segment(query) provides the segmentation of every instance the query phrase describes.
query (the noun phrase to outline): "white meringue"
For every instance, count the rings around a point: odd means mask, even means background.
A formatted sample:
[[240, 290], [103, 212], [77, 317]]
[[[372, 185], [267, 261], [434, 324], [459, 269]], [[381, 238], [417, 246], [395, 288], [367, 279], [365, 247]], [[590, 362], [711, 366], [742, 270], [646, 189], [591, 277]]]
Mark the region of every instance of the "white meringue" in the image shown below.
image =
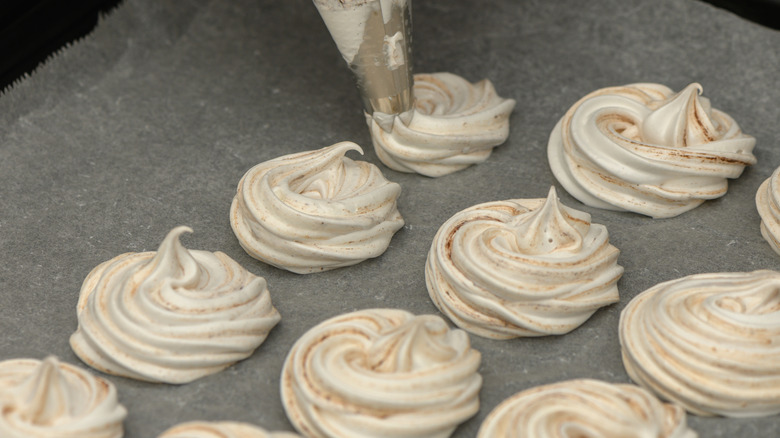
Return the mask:
[[609, 244], [606, 226], [590, 223], [590, 215], [561, 205], [552, 186], [546, 199], [510, 200], [480, 204], [457, 213], [443, 224], [435, 236], [429, 252], [425, 270], [428, 292], [435, 305], [458, 326], [475, 334], [489, 338], [506, 339], [523, 336], [539, 336], [566, 333], [583, 324], [598, 308], [619, 301], [617, 282], [624, 270], [616, 263], [620, 250]]
[[604, 88], [589, 94], [573, 105], [553, 129], [548, 144], [548, 157], [553, 174], [569, 193], [587, 205], [611, 210], [630, 211], [658, 218], [672, 217], [693, 209], [706, 200], [723, 196], [727, 190], [727, 179], [740, 176], [745, 166], [755, 164], [756, 159], [752, 153], [756, 139], [742, 133], [736, 122], [728, 115], [711, 107], [708, 99], [700, 96], [702, 87], [695, 82], [676, 94], [661, 84], [638, 83], [619, 87]]
[[317, 272], [352, 265], [380, 255], [386, 250], [394, 233], [404, 225], [403, 219], [397, 209], [396, 201], [401, 189], [399, 185], [387, 180], [376, 166], [368, 162], [354, 161], [344, 156], [348, 150], [362, 151], [358, 145], [350, 142], [342, 142], [323, 149], [283, 156], [260, 164], [252, 168], [242, 177], [231, 207], [231, 225], [242, 247], [253, 257], [268, 264], [300, 274]]
[[123, 434], [123, 422], [127, 414], [125, 408], [119, 404], [116, 389], [113, 384], [78, 367], [60, 362], [53, 356], [42, 361], [31, 359], [14, 359], [0, 362], [0, 438], [121, 438]]
[[761, 184], [756, 194], [756, 206], [761, 219], [760, 229], [762, 235], [776, 253], [780, 254], [780, 181], [778, 180], [780, 173], [780, 167], [778, 167], [769, 178]]
[[360, 437], [441, 438], [450, 436], [458, 424], [475, 414], [479, 407], [478, 394], [482, 381], [477, 371], [480, 363], [480, 353], [470, 347], [468, 335], [459, 329], [451, 330], [441, 317], [430, 315], [416, 316], [406, 311], [393, 309], [369, 309], [341, 315], [325, 321], [306, 332], [293, 346], [286, 359], [282, 373], [281, 390], [283, 404], [289, 418], [297, 430], [308, 437], [355, 438]]
[[152, 382], [186, 383], [221, 370], [251, 355], [279, 320], [280, 316], [272, 304], [265, 280], [250, 273], [224, 253], [193, 250], [189, 251], [181, 245], [179, 238], [182, 233], [193, 231], [187, 227], [177, 227], [168, 234], [156, 252], [125, 253], [99, 265], [89, 274], [83, 283], [78, 305], [78, 330], [71, 336], [70, 343], [75, 353], [87, 364], [106, 373]]
[[505, 142], [509, 133], [509, 116], [515, 105], [515, 100], [499, 97], [490, 81], [486, 79], [474, 84], [470, 83], [461, 77], [450, 73], [414, 74], [413, 93], [415, 97], [414, 109], [401, 115], [390, 115], [378, 112], [366, 116], [376, 154], [384, 164], [397, 171], [422, 174], [431, 177], [443, 176], [484, 161], [489, 157], [493, 148]]
[[748, 273], [722, 273], [694, 275], [656, 285], [633, 298], [621, 314], [619, 332], [624, 364], [631, 379], [662, 397], [680, 404], [690, 412], [700, 415], [721, 415], [731, 417], [752, 417], [780, 414], [780, 273], [772, 271], [756, 271]]
[[264, 429], [247, 423], [233, 422], [216, 422], [194, 421], [179, 424], [163, 432], [158, 438], [300, 438], [300, 436], [292, 433], [284, 432], [268, 432]]
[[685, 410], [676, 405], [662, 403], [649, 392], [635, 385], [613, 384], [591, 379], [581, 379], [560, 382], [528, 389], [505, 400], [494, 409], [482, 423], [477, 438], [561, 438], [576, 437], [627, 438], [696, 438], [697, 434], [687, 426]]

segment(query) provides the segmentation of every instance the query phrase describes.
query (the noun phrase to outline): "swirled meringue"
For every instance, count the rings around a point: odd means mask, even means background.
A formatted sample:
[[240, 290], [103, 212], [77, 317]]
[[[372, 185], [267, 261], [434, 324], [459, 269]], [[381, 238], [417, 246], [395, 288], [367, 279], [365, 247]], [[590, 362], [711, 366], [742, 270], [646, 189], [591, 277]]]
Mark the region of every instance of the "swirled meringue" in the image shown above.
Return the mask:
[[482, 423], [477, 438], [508, 438], [512, 437], [535, 438], [598, 437], [607, 438], [696, 438], [697, 434], [687, 426], [685, 410], [676, 405], [662, 403], [649, 392], [635, 385], [613, 384], [591, 379], [581, 379], [560, 382], [533, 388], [518, 393], [499, 404]]
[[780, 273], [765, 270], [746, 273], [698, 274], [658, 284], [635, 297], [621, 313], [619, 333], [624, 365], [631, 379], [666, 399], [679, 403], [690, 412], [701, 415], [721, 415], [731, 417], [745, 417], [766, 416], [780, 413]]
[[381, 161], [390, 168], [400, 172], [417, 173], [431, 177], [443, 176], [484, 161], [489, 157], [493, 148], [505, 142], [509, 132], [509, 116], [515, 105], [515, 100], [499, 97], [490, 81], [486, 79], [473, 84], [458, 76], [450, 73], [414, 74], [413, 92], [415, 97], [414, 109], [401, 115], [391, 115], [378, 112], [366, 116], [375, 150]]
[[351, 160], [344, 155], [349, 150], [363, 151], [358, 145], [350, 142], [342, 142], [322, 149], [283, 156], [260, 164], [252, 168], [242, 177], [231, 207], [231, 225], [242, 247], [253, 257], [268, 264], [300, 274], [317, 272], [352, 265], [380, 255], [386, 250], [393, 235], [404, 223], [395, 203], [402, 188], [397, 184], [386, 180], [378, 168], [371, 163]]
[[214, 422], [194, 421], [180, 424], [173, 427], [162, 433], [158, 438], [300, 438], [299, 435], [285, 432], [268, 432], [264, 429], [247, 423], [233, 422]]
[[222, 252], [188, 250], [180, 244], [181, 233], [193, 231], [187, 227], [176, 227], [168, 234], [156, 252], [125, 253], [99, 265], [91, 271], [83, 283], [78, 304], [78, 329], [70, 338], [71, 349], [87, 364], [103, 372], [150, 382], [186, 383], [221, 370], [251, 355], [281, 318], [272, 304], [265, 280], [250, 273]]
[[760, 229], [762, 235], [776, 253], [780, 254], [780, 181], [778, 180], [780, 173], [780, 167], [778, 167], [769, 178], [761, 184], [756, 194], [756, 206], [761, 219]]
[[437, 438], [450, 436], [458, 424], [475, 414], [479, 407], [478, 394], [482, 381], [477, 371], [480, 363], [480, 353], [470, 347], [468, 335], [459, 329], [451, 330], [441, 317], [433, 315], [416, 316], [406, 311], [393, 309], [369, 309], [341, 315], [325, 321], [311, 329], [296, 342], [286, 358], [282, 374], [281, 391], [283, 404], [289, 418], [297, 430], [308, 437], [355, 438], [360, 437]]
[[756, 159], [752, 153], [756, 138], [743, 134], [736, 122], [728, 115], [711, 107], [708, 99], [701, 96], [702, 87], [695, 82], [676, 94], [661, 84], [638, 83], [624, 86], [600, 89], [584, 97], [568, 110], [552, 131], [548, 145], [548, 157], [553, 174], [569, 193], [587, 205], [611, 210], [630, 211], [658, 218], [673, 217], [690, 210], [707, 200], [723, 196], [727, 190], [727, 179], [740, 176], [745, 166], [755, 164]]
[[33, 359], [14, 359], [0, 362], [0, 436], [4, 438], [121, 438], [123, 434], [123, 422], [127, 414], [125, 408], [119, 404], [116, 389], [113, 384], [78, 367], [60, 362], [53, 356], [40, 361]]
[[457, 213], [443, 224], [435, 236], [428, 255], [425, 272], [428, 292], [435, 305], [458, 326], [480, 336], [503, 339], [525, 336], [538, 336], [567, 333], [582, 324], [599, 308], [619, 300], [617, 283], [624, 269], [616, 263], [620, 250], [609, 244], [606, 226], [590, 223], [590, 215], [561, 205], [552, 186], [546, 199], [520, 199], [479, 204]]

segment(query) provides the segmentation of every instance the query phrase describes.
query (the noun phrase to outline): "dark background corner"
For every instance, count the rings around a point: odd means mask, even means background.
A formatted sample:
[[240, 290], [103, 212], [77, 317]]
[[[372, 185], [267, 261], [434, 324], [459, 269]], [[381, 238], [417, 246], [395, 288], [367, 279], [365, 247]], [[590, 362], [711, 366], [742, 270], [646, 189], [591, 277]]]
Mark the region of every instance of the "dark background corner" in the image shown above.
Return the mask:
[[96, 25], [100, 15], [108, 12], [119, 5], [122, 0], [75, 0], [66, 2], [59, 0], [2, 0], [0, 4], [0, 92], [4, 90], [25, 74], [31, 72], [55, 52], [69, 43], [75, 41], [91, 32]]

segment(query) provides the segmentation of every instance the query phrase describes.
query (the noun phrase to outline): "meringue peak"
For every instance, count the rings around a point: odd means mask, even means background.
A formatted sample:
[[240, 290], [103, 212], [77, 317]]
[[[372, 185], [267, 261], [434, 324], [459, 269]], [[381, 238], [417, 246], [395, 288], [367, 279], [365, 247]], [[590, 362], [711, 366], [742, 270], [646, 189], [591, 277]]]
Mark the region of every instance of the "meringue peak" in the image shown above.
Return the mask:
[[74, 413], [69, 411], [75, 406], [68, 394], [66, 378], [60, 370], [59, 361], [51, 355], [41, 362], [34, 370], [20, 385], [17, 389], [17, 396], [21, 406], [19, 416], [31, 424], [49, 426], [63, 417], [74, 417]]
[[[331, 199], [338, 193], [338, 189], [344, 179], [345, 167], [343, 159], [347, 151], [356, 151], [362, 155], [364, 154], [360, 146], [352, 142], [344, 141], [313, 152], [318, 152], [320, 156], [312, 160], [305, 166], [293, 167], [293, 172], [288, 173], [290, 177], [288, 185], [291, 190], [310, 198], [326, 200]], [[288, 170], [282, 170], [282, 174], [287, 174]]]
[[148, 265], [152, 270], [147, 279], [154, 282], [167, 278], [174, 278], [179, 279], [176, 285], [186, 285], [188, 279], [198, 278], [199, 265], [192, 255], [182, 244], [180, 240], [181, 235], [185, 233], [193, 233], [192, 228], [185, 226], [177, 226], [168, 233], [159, 247], [155, 255], [149, 260]]
[[394, 328], [380, 336], [367, 352], [367, 364], [373, 369], [380, 372], [412, 372], [427, 368], [434, 364], [453, 359], [457, 352], [446, 343], [441, 343], [438, 339], [449, 332], [447, 325], [439, 318], [433, 318], [429, 315], [414, 316], [404, 324]]
[[717, 138], [717, 126], [711, 115], [709, 100], [701, 96], [703, 89], [699, 83], [692, 83], [678, 93], [667, 99], [662, 105], [651, 112], [644, 120], [642, 126], [642, 138], [646, 143], [674, 147], [688, 147], [711, 142]]
[[349, 141], [343, 141], [321, 149], [330, 153], [330, 154], [338, 156], [339, 158], [347, 152], [351, 150], [357, 151], [360, 155], [364, 155], [363, 149], [357, 144], [353, 142]]
[[[552, 186], [542, 206], [526, 215], [519, 216], [515, 228], [516, 242], [519, 248], [523, 253], [536, 255], [553, 253], [559, 251], [577, 251], [582, 247], [583, 233], [574, 223], [575, 218], [570, 215], [565, 211], [565, 207], [561, 204], [554, 186]], [[588, 232], [586, 220], [584, 233]]]
[[338, 189], [345, 179], [345, 153], [353, 150], [363, 155], [364, 153], [360, 146], [352, 142], [344, 141], [321, 149], [288, 156], [280, 157], [279, 162], [284, 164], [268, 171], [269, 183], [277, 190], [283, 190], [288, 189], [309, 198], [323, 200], [330, 200], [338, 193]]

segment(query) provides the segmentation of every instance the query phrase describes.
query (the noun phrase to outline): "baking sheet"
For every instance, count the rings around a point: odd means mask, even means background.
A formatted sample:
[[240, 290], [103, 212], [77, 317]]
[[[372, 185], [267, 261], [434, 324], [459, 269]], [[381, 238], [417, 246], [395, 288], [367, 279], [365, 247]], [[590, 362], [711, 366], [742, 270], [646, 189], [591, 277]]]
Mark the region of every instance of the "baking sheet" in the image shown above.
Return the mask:
[[[657, 283], [695, 273], [778, 268], [779, 258], [762, 239], [753, 199], [758, 186], [779, 165], [780, 34], [698, 1], [663, 0], [521, 1], [416, 0], [413, 6], [416, 72], [451, 71], [473, 81], [490, 77], [501, 96], [517, 99], [509, 139], [487, 162], [439, 179], [394, 172], [381, 165], [374, 154], [352, 79], [310, 0], [162, 1], [128, 0], [100, 23], [94, 34], [64, 50], [0, 98], [0, 359], [54, 355], [67, 362], [80, 364], [67, 342], [77, 325], [75, 308], [81, 282], [92, 267], [123, 252], [155, 250], [169, 229], [184, 223], [196, 231], [182, 240], [187, 248], [223, 251], [254, 273], [265, 277], [282, 320], [254, 355], [225, 371], [183, 386], [144, 383], [111, 376], [128, 411], [126, 437], [153, 437], [177, 422], [201, 419], [247, 421], [272, 430], [292, 430], [279, 400], [279, 377], [284, 356], [295, 340], [310, 327], [331, 316], [361, 308], [396, 307], [419, 313], [438, 313], [426, 294], [424, 260], [437, 227], [457, 211], [477, 203], [501, 199], [544, 197], [554, 184], [565, 204], [591, 213], [594, 222], [606, 225], [626, 272], [619, 283], [621, 301], [598, 312], [580, 328], [565, 336], [497, 341], [471, 336], [473, 346], [481, 352], [483, 384], [480, 412], [456, 430], [455, 437], [473, 437], [485, 416], [504, 398], [531, 386], [580, 377], [627, 383], [617, 340], [618, 313], [633, 296]], [[587, 208], [560, 189], [547, 165], [546, 146], [550, 131], [565, 110], [583, 95], [598, 88], [635, 82], [659, 82], [678, 90], [696, 80], [715, 106], [731, 115], [756, 141], [758, 163], [730, 184], [728, 195], [675, 218], [663, 220]], [[303, 276], [269, 267], [245, 255], [229, 228], [228, 211], [239, 178], [254, 164], [285, 154], [322, 147], [344, 140], [352, 140], [365, 147], [364, 159], [379, 165], [388, 179], [403, 185], [399, 206], [406, 223], [383, 256], [345, 269]], [[689, 417], [689, 424], [703, 437], [763, 437], [780, 435], [778, 417], [743, 419]]]

